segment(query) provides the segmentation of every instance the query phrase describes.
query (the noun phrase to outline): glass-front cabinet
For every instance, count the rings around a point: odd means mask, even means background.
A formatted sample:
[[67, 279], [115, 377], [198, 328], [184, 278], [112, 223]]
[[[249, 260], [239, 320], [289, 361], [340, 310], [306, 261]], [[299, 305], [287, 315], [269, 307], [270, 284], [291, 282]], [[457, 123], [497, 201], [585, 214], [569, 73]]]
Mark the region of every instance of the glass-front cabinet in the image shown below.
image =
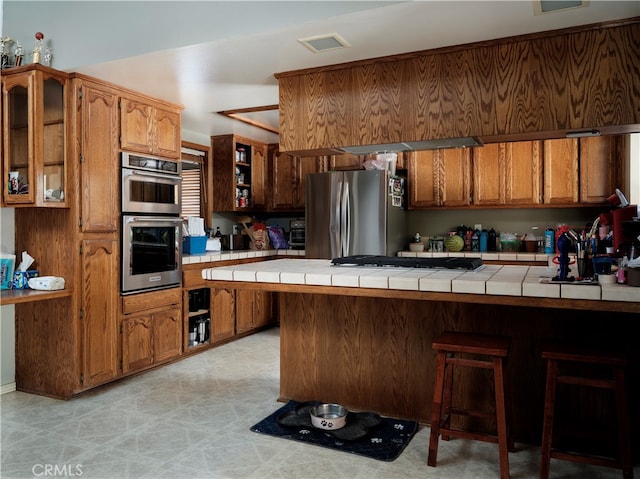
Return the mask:
[[2, 81], [3, 125], [2, 149], [3, 163], [3, 201], [5, 206], [67, 207], [67, 147], [69, 78], [66, 73], [35, 64], [3, 71]]

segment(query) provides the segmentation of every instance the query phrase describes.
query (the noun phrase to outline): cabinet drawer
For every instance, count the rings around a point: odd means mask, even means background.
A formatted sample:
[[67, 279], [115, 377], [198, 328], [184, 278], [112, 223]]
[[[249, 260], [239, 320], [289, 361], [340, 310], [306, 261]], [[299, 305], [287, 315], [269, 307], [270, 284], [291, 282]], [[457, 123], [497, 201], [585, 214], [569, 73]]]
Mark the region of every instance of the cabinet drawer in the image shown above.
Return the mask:
[[154, 309], [165, 306], [175, 304], [181, 304], [182, 298], [182, 288], [172, 288], [163, 290], [137, 294], [129, 296], [122, 297], [122, 313], [127, 314]]

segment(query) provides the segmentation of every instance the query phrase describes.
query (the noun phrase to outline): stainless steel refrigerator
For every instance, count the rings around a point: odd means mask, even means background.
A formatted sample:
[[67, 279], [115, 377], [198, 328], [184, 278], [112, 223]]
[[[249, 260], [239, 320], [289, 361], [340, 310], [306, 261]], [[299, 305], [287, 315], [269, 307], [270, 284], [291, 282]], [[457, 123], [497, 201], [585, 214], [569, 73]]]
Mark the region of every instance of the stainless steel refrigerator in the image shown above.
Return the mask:
[[395, 256], [406, 244], [405, 209], [405, 191], [406, 181], [403, 177], [389, 175], [386, 170], [358, 170], [308, 174], [306, 178], [305, 219], [306, 223], [305, 242], [305, 257], [331, 259], [338, 257], [358, 255], [374, 255]]

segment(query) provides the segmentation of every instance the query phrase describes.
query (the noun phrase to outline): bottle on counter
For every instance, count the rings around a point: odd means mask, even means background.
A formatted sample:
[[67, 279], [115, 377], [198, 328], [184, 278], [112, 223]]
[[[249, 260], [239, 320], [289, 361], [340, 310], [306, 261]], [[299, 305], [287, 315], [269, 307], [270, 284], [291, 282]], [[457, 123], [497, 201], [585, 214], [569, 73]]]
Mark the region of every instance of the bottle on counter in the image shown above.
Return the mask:
[[488, 250], [488, 237], [489, 235], [487, 230], [483, 229], [480, 234], [479, 245], [479, 251], [482, 252], [487, 252]]
[[475, 229], [472, 234], [471, 241], [471, 251], [475, 252], [479, 252], [480, 250], [480, 238], [481, 232], [477, 229]]
[[546, 228], [544, 236], [544, 250], [545, 254], [553, 254], [555, 251], [555, 231], [551, 228]]
[[214, 236], [216, 238], [220, 238], [222, 237], [219, 225], [217, 228], [216, 226], [216, 230]]
[[497, 249], [497, 236], [496, 231], [492, 228], [491, 228], [488, 233], [488, 251], [495, 252]]

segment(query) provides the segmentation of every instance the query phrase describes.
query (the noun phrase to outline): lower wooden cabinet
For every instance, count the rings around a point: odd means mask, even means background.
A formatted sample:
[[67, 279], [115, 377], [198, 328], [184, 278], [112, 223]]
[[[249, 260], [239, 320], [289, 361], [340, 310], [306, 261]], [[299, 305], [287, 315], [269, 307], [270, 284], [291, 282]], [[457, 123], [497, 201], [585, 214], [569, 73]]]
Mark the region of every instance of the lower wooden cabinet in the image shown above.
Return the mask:
[[122, 320], [122, 372], [126, 373], [171, 360], [179, 356], [182, 351], [182, 316], [180, 307], [175, 307], [166, 311], [161, 311], [148, 314], [136, 315]]
[[236, 322], [235, 309], [235, 290], [224, 288], [210, 288], [210, 293], [211, 343], [213, 344], [232, 337], [235, 335], [235, 326]]
[[81, 242], [82, 289], [81, 316], [82, 342], [83, 346], [82, 363], [82, 385], [85, 389], [114, 379], [118, 375], [117, 360], [117, 302], [113, 293], [118, 287], [118, 242], [115, 238], [111, 239], [99, 239], [85, 240]]
[[267, 326], [273, 322], [273, 293], [261, 291], [241, 290], [236, 290], [236, 333], [239, 334]]
[[182, 354], [183, 347], [182, 300], [181, 288], [172, 289], [123, 297], [123, 313], [121, 325], [122, 363], [122, 373], [124, 374], [143, 369], [177, 358]]

